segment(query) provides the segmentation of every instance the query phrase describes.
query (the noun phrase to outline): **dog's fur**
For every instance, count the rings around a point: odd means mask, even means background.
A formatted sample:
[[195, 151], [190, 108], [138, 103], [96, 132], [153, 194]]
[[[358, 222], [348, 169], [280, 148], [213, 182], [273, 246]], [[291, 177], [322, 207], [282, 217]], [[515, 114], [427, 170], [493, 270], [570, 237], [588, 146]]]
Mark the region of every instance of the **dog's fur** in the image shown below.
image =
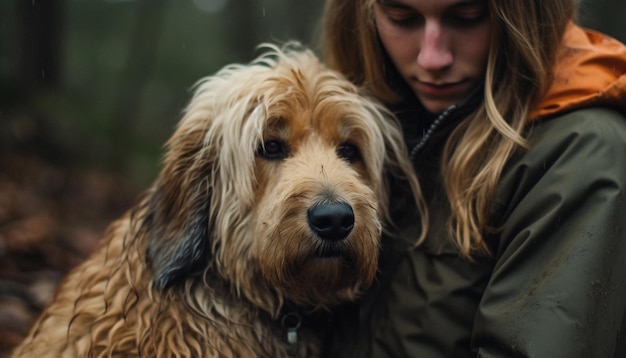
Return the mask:
[[283, 357], [296, 350], [299, 357], [319, 356], [319, 339], [303, 327], [296, 332], [297, 342], [287, 343], [281, 321], [286, 313], [301, 314], [352, 299], [373, 280], [377, 267], [379, 236], [386, 219], [387, 191], [385, 173], [402, 174], [419, 191], [397, 125], [384, 109], [341, 76], [321, 65], [309, 49], [269, 46], [269, 50], [249, 65], [231, 65], [201, 81], [173, 136], [168, 142], [163, 168], [157, 180], [131, 211], [110, 226], [99, 249], [65, 278], [55, 298], [34, 325], [25, 341], [14, 352], [14, 357], [162, 357]]

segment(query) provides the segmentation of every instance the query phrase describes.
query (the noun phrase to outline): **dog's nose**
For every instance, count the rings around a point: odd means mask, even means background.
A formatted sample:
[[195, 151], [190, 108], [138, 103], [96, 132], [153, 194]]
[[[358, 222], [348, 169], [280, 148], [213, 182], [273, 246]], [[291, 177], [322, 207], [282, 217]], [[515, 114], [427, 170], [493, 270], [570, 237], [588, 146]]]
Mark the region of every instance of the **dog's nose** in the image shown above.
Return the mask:
[[309, 208], [307, 212], [307, 216], [309, 227], [322, 239], [335, 241], [345, 239], [354, 227], [354, 214], [351, 206], [342, 202], [332, 203], [318, 204]]

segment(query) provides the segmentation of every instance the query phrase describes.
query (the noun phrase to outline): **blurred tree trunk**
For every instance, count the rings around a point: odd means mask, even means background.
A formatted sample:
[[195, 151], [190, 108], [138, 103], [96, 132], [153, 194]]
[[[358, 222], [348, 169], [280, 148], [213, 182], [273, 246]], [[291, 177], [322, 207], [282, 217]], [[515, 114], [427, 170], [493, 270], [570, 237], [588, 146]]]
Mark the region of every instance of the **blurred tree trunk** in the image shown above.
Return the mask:
[[304, 44], [309, 45], [315, 43], [317, 34], [319, 18], [320, 14], [315, 13], [313, 10], [320, 6], [314, 6], [313, 2], [318, 0], [300, 0], [296, 1], [284, 1], [288, 14], [287, 19], [289, 22], [290, 31], [292, 38], [298, 40]]
[[261, 16], [263, 10], [259, 6], [259, 0], [229, 0], [225, 12], [224, 26], [226, 39], [229, 45], [226, 47], [230, 52], [227, 56], [229, 62], [247, 62], [251, 60], [255, 52], [255, 47], [260, 43], [258, 24], [258, 20]]
[[19, 19], [19, 52], [18, 56], [19, 80], [26, 93], [32, 93], [39, 89], [59, 86], [61, 81], [61, 72], [63, 29], [63, 20], [64, 0], [59, 0], [18, 0], [17, 5], [17, 12]]
[[134, 127], [133, 122], [138, 115], [143, 89], [156, 58], [157, 47], [167, 0], [138, 0], [136, 6], [136, 18], [132, 32], [129, 38], [126, 62], [121, 74], [117, 99], [111, 132], [112, 139], [115, 143], [113, 153], [112, 164], [114, 168], [123, 170], [126, 163], [125, 158], [132, 148]]

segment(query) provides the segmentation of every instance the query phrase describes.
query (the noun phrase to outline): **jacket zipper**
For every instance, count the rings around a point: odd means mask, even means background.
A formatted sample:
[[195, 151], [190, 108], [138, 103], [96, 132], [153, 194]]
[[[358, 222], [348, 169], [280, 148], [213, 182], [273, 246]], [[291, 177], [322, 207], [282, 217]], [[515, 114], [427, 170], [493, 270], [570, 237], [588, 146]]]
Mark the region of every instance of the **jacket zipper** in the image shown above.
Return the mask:
[[454, 104], [450, 106], [435, 119], [431, 124], [424, 134], [421, 139], [417, 144], [413, 146], [409, 153], [410, 160], [413, 160], [419, 151], [426, 143], [430, 138], [435, 131], [441, 124], [443, 122], [458, 108], [458, 105]]

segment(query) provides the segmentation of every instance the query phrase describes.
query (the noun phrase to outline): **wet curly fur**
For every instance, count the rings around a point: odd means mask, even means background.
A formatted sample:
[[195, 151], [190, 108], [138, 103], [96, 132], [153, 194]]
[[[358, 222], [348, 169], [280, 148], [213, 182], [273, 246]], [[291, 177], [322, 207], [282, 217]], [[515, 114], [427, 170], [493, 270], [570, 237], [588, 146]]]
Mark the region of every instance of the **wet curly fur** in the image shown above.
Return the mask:
[[311, 51], [293, 45], [280, 48], [269, 44], [263, 54], [249, 65], [230, 65], [198, 83], [193, 97], [167, 147], [162, 171], [151, 188], [141, 197], [137, 205], [109, 227], [99, 248], [64, 279], [53, 301], [42, 314], [22, 344], [14, 352], [13, 357], [156, 357], [283, 357], [295, 347], [300, 358], [320, 355], [319, 339], [305, 329], [300, 330], [296, 347], [286, 343], [280, 321], [288, 306], [302, 313], [326, 309], [340, 302], [354, 299], [363, 288], [371, 284], [377, 269], [379, 237], [386, 219], [387, 191], [384, 172], [404, 175], [418, 191], [397, 125], [380, 104], [371, 99], [337, 73], [323, 67]]

